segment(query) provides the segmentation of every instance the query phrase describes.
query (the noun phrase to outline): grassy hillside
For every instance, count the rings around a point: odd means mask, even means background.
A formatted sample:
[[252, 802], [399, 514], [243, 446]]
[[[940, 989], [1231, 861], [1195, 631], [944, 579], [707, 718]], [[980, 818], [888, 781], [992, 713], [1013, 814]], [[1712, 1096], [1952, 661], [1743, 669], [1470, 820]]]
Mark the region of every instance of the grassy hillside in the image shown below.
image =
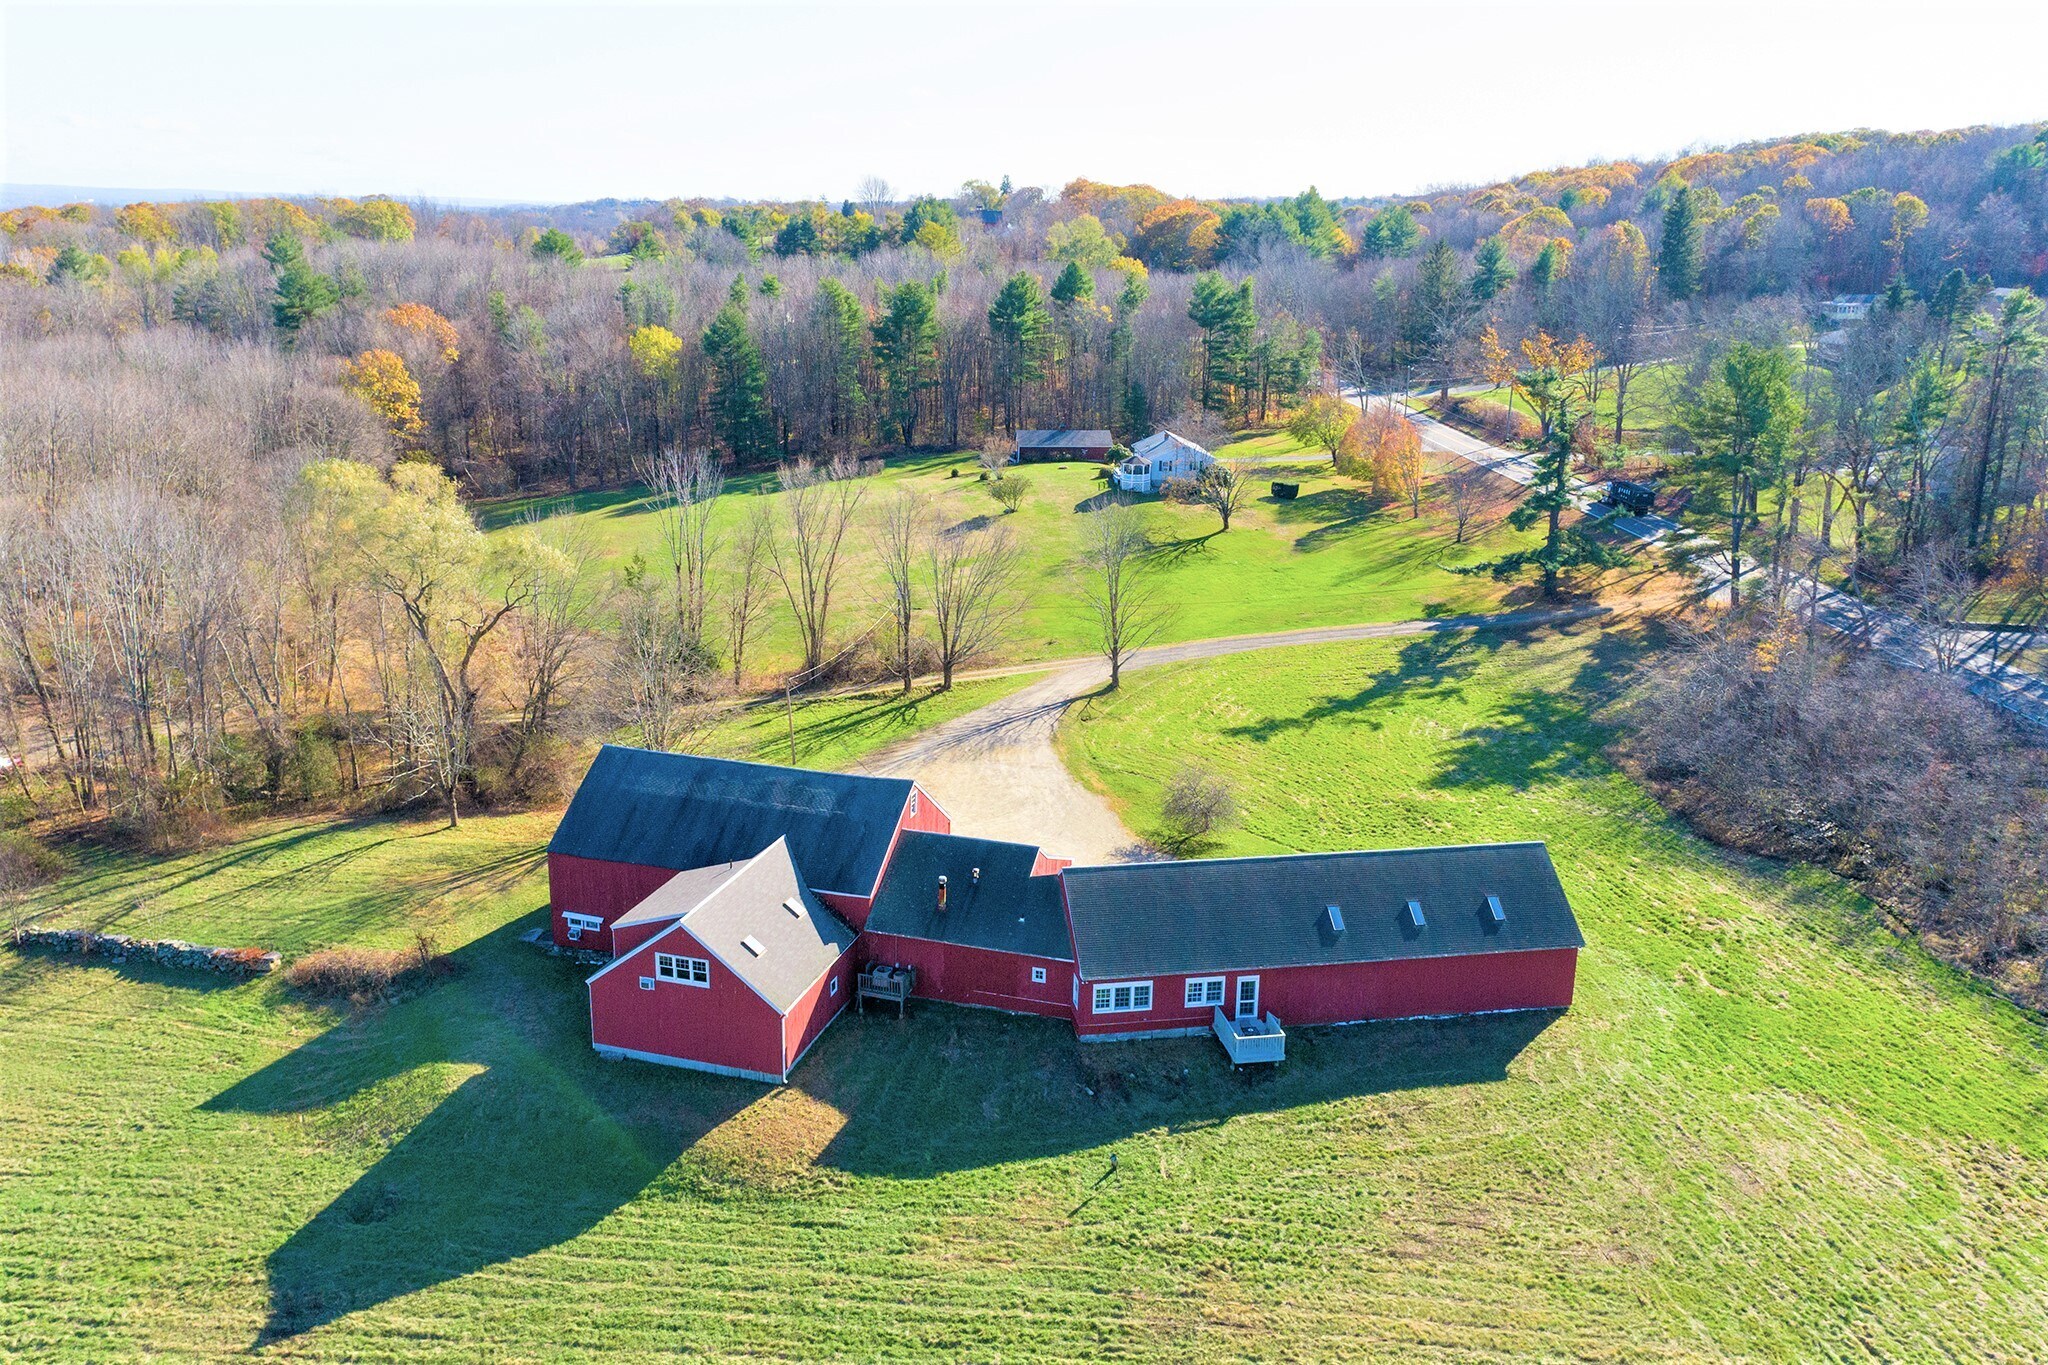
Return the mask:
[[1143, 674], [1120, 696], [1071, 717], [1061, 736], [1073, 763], [1143, 830], [1155, 823], [1161, 784], [1189, 756], [1238, 781], [1246, 818], [1218, 844], [1224, 854], [1535, 837], [1547, 839], [1588, 938], [1576, 1008], [1531, 1040], [1498, 1085], [1435, 1088], [1330, 1114], [1325, 1138], [1346, 1152], [1349, 1180], [1373, 1192], [1383, 1241], [1359, 1252], [1358, 1301], [1383, 1320], [1414, 1324], [1414, 1341], [1498, 1341], [1471, 1323], [1547, 1325], [1559, 1353], [1818, 1359], [2036, 1358], [2048, 1349], [2042, 1292], [2048, 1273], [2048, 1095], [2042, 1027], [1885, 930], [1868, 904], [1828, 875], [1724, 854], [1689, 836], [1601, 758], [1602, 731], [1585, 719], [1585, 702], [1610, 690], [1629, 649], [1623, 637], [1586, 629], [1534, 639], [1485, 634], [1234, 658]]
[[1530, 639], [1480, 635], [1272, 652], [1142, 674], [1066, 732], [1075, 758], [1144, 825], [1176, 752], [1205, 754], [1239, 777], [1248, 814], [1229, 851], [1534, 835], [1549, 838], [1590, 940], [1574, 1012], [1299, 1032], [1278, 1074], [1237, 1076], [1201, 1040], [1078, 1048], [1063, 1025], [939, 1007], [837, 1023], [784, 1090], [596, 1058], [588, 1046], [580, 971], [517, 942], [544, 900], [542, 817], [272, 828], [227, 848], [151, 865], [102, 853], [53, 894], [88, 919], [217, 941], [398, 943], [423, 926], [455, 953], [462, 975], [402, 1002], [350, 1015], [296, 1004], [282, 987], [0, 952], [0, 1352], [36, 1359], [185, 1358], [600, 1360], [657, 1355], [913, 1360], [1294, 1359], [2026, 1359], [2048, 1351], [2048, 1099], [2040, 1028], [1892, 938], [1833, 880], [1723, 856], [1687, 836], [1603, 762], [1584, 712], [1633, 645], [1591, 630]]
[[[1497, 508], [1461, 547], [1441, 510], [1427, 503], [1419, 525], [1401, 508], [1381, 509], [1352, 481], [1333, 478], [1328, 460], [1309, 457], [1283, 435], [1251, 439], [1224, 452], [1260, 460], [1261, 495], [1225, 534], [1209, 510], [1144, 500], [1158, 547], [1151, 558], [1162, 598], [1175, 606], [1163, 638], [1180, 640], [1301, 626], [1400, 619], [1497, 607], [1513, 588], [1448, 572], [1450, 565], [1482, 561], [1521, 541], [1518, 534], [1500, 525]], [[1018, 661], [1071, 656], [1091, 648], [1079, 556], [1083, 512], [1100, 505], [1107, 487], [1094, 464], [1032, 465], [1017, 472], [1032, 485], [1022, 510], [1006, 516], [990, 497], [969, 455], [917, 456], [891, 463], [868, 490], [870, 510], [905, 487], [930, 495], [945, 526], [1009, 525], [1025, 546], [1024, 610], [1005, 655]], [[502, 501], [483, 509], [487, 526], [511, 526], [534, 509], [569, 511], [602, 550], [599, 571], [608, 575], [635, 553], [659, 560], [657, 523], [639, 492], [584, 493], [568, 499]], [[847, 538], [848, 578], [836, 596], [836, 636], [850, 638], [881, 614], [880, 580], [863, 526]], [[789, 665], [797, 646], [779, 595], [754, 666], [769, 671]], [[734, 479], [714, 525], [731, 526], [754, 497], [780, 498], [770, 474]], [[1290, 503], [1273, 499], [1263, 486], [1274, 479], [1300, 481], [1301, 495]]]

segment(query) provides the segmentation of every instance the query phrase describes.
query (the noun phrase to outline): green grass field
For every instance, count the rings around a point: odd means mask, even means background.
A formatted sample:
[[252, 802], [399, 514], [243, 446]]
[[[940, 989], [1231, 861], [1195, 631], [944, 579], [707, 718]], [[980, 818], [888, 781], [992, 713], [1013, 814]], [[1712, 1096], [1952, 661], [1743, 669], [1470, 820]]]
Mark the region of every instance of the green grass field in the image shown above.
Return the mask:
[[516, 942], [543, 902], [544, 815], [266, 827], [229, 846], [156, 863], [101, 852], [43, 899], [79, 920], [214, 942], [397, 944], [424, 928], [455, 954], [462, 974], [404, 1001], [353, 1014], [297, 1004], [285, 988], [0, 950], [0, 1356], [79, 1361], [142, 1358], [613, 1360], [649, 1356], [918, 1360], [1289, 1359], [2029, 1359], [2048, 1351], [2048, 1094], [2041, 1027], [1886, 933], [1864, 903], [1831, 878], [1721, 854], [1687, 835], [1605, 762], [1586, 706], [1612, 688], [1636, 643], [1588, 628], [1560, 636], [1458, 635], [1273, 652], [1142, 673], [1063, 732], [1075, 761], [1143, 826], [1177, 754], [1198, 754], [1234, 775], [1247, 810], [1227, 852], [1535, 836], [1549, 839], [1590, 941], [1573, 1012], [1297, 1032], [1278, 1074], [1237, 1076], [1200, 1040], [1078, 1048], [1063, 1025], [939, 1007], [836, 1024], [785, 1090], [594, 1057], [577, 969]]
[[[1227, 534], [1207, 509], [1144, 500], [1157, 548], [1150, 557], [1161, 598], [1173, 607], [1162, 639], [1181, 640], [1302, 626], [1401, 619], [1496, 608], [1515, 590], [1486, 578], [1457, 576], [1449, 568], [1490, 558], [1522, 541], [1494, 515], [1463, 545], [1456, 545], [1448, 517], [1428, 502], [1418, 524], [1401, 508], [1383, 508], [1283, 435], [1267, 435], [1224, 448], [1226, 454], [1263, 460], [1259, 480], [1299, 480], [1302, 494], [1286, 503], [1264, 491]], [[1029, 499], [1016, 515], [1001, 512], [966, 455], [915, 456], [891, 462], [868, 490], [869, 512], [902, 487], [929, 494], [943, 525], [1008, 524], [1026, 548], [1021, 615], [1003, 656], [1014, 662], [1072, 656], [1092, 649], [1079, 555], [1084, 511], [1100, 506], [1107, 487], [1094, 464], [1032, 465], [1018, 472], [1032, 484]], [[636, 551], [654, 563], [660, 556], [656, 523], [641, 492], [630, 490], [581, 494], [563, 499], [502, 501], [482, 509], [486, 527], [508, 527], [533, 510], [568, 512], [601, 549], [597, 572], [610, 576]], [[863, 526], [847, 537], [848, 575], [835, 600], [835, 638], [850, 639], [880, 615], [880, 581]], [[793, 663], [795, 643], [786, 606], [779, 596], [751, 664], [764, 673]], [[771, 473], [734, 478], [714, 524], [729, 527], [752, 497], [778, 497]]]
[[1035, 680], [1038, 675], [1021, 673], [982, 679], [959, 679], [949, 692], [920, 683], [906, 696], [890, 685], [854, 693], [795, 699], [787, 712], [778, 695], [729, 714], [687, 746], [691, 751], [751, 761], [843, 770], [879, 747], [993, 702]]

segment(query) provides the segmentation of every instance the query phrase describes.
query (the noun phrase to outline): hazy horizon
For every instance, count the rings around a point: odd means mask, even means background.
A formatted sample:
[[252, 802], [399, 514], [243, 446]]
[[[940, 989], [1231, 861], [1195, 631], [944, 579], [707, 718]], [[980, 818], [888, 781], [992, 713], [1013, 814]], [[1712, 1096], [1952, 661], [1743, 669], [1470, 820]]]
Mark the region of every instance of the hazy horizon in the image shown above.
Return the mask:
[[[571, 11], [542, 5], [370, 6], [9, 5], [0, 15], [5, 87], [0, 180], [13, 185], [176, 187], [542, 204], [682, 196], [840, 200], [866, 175], [883, 175], [902, 193], [949, 193], [970, 176], [1055, 187], [1078, 175], [1208, 197], [1283, 195], [1313, 183], [1334, 198], [1411, 193], [1433, 184], [1487, 182], [1539, 168], [1858, 126], [1903, 130], [2030, 122], [2048, 115], [2033, 82], [1997, 80], [1998, 56], [1951, 37], [1955, 51], [1930, 51], [1923, 10], [1902, 6], [1564, 3], [1535, 11], [1501, 4], [1289, 4], [1249, 10], [1151, 4], [890, 6], [657, 4]], [[2042, 51], [2048, 7], [1970, 2], [1944, 8], [1944, 34], [1982, 33], [1996, 16], [1999, 52]], [[267, 116], [248, 116], [254, 90]]]

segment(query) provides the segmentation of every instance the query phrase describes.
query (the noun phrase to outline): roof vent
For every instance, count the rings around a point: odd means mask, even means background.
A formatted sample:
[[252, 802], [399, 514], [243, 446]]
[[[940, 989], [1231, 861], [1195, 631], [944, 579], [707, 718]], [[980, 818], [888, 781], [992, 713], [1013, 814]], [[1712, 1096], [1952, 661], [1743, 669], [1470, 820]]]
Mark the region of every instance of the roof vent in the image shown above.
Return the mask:
[[1490, 921], [1494, 925], [1504, 924], [1506, 918], [1504, 909], [1498, 895], [1490, 894], [1486, 898], [1486, 905]]
[[1325, 906], [1330, 928], [1333, 933], [1342, 934], [1345, 929], [1341, 908], [1335, 904]]
[[1418, 929], [1425, 927], [1426, 921], [1420, 900], [1411, 899], [1407, 901], [1406, 908], [1407, 915], [1412, 926]]
[[742, 938], [742, 945], [753, 957], [762, 957], [765, 952], [764, 946], [753, 936], [749, 935]]
[[801, 902], [796, 898], [792, 897], [783, 902], [784, 908], [795, 918], [803, 918], [805, 910]]

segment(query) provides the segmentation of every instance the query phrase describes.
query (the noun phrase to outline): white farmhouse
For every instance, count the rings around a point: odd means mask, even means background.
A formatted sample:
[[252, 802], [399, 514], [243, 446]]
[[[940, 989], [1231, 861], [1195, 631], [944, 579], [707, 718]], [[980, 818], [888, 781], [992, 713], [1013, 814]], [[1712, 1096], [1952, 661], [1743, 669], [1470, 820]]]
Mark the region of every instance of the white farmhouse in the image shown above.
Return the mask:
[[1121, 492], [1157, 493], [1168, 481], [1195, 477], [1215, 463], [1215, 459], [1205, 448], [1171, 431], [1162, 430], [1136, 443], [1130, 455], [1115, 467], [1114, 478]]

